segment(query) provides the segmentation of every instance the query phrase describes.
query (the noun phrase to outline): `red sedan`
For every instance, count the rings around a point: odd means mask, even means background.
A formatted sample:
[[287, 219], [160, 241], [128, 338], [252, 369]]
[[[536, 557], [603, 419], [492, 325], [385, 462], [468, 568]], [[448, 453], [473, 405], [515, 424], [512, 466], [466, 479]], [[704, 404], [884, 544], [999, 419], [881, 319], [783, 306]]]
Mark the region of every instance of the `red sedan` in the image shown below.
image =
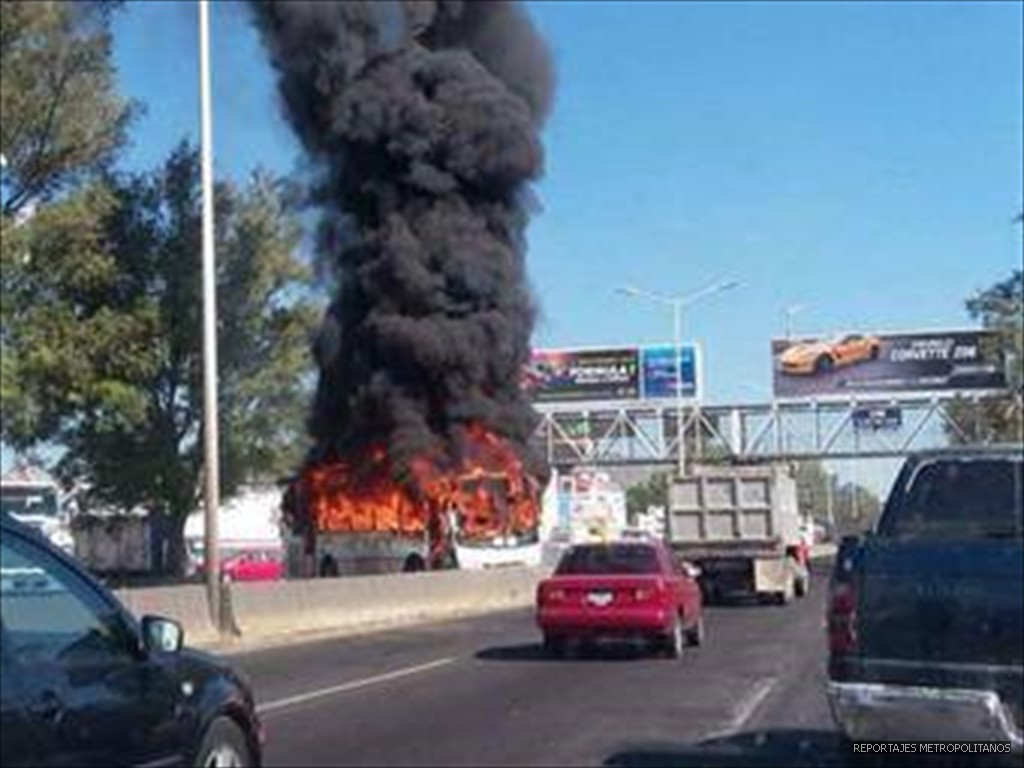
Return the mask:
[[280, 557], [275, 553], [263, 551], [243, 551], [226, 558], [221, 565], [222, 574], [225, 581], [241, 582], [254, 581], [279, 580], [283, 577], [284, 567]]
[[693, 564], [677, 561], [667, 548], [659, 542], [620, 542], [573, 546], [562, 558], [553, 576], [541, 582], [537, 591], [536, 620], [543, 634], [545, 649], [552, 655], [562, 655], [569, 641], [602, 637], [639, 637], [650, 640], [670, 657], [680, 657], [685, 645], [700, 645], [703, 639], [702, 600], [697, 578], [699, 571]]

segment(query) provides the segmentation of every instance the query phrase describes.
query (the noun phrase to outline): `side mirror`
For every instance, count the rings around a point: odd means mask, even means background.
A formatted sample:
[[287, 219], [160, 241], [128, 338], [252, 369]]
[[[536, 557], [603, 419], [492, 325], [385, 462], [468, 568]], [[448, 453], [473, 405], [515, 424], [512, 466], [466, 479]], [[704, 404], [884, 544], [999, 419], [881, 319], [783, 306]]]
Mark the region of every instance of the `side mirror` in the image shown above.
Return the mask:
[[181, 625], [175, 621], [163, 617], [147, 615], [142, 618], [141, 625], [144, 646], [147, 651], [154, 653], [177, 653], [182, 649], [184, 638], [184, 631]]

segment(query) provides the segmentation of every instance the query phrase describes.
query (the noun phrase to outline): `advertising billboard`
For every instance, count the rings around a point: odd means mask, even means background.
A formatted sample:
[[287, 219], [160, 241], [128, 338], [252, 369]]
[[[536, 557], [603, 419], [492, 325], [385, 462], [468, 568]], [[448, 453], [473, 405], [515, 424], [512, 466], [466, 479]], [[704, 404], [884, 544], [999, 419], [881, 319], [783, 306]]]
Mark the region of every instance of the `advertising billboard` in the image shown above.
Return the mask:
[[[672, 344], [658, 346], [554, 350], [535, 350], [531, 356], [531, 363], [524, 375], [524, 387], [536, 403], [548, 403], [589, 401], [669, 400], [676, 398], [678, 372]], [[681, 398], [696, 398], [698, 387], [698, 353], [694, 345], [685, 345], [679, 348], [678, 360], [681, 364]]]
[[[697, 372], [696, 351], [694, 347], [686, 345], [679, 348], [678, 361], [674, 354], [672, 345], [646, 347], [641, 350], [642, 364], [642, 377], [641, 396], [645, 399], [673, 399], [677, 397], [677, 381], [681, 372], [681, 397], [692, 398], [697, 394]], [[677, 367], [677, 361], [681, 366], [681, 371]]]
[[531, 356], [531, 364], [526, 375], [525, 386], [535, 402], [564, 402], [586, 400], [608, 400], [637, 399], [640, 394], [640, 376], [639, 353], [636, 348], [608, 348], [604, 349], [558, 350], [535, 350]]
[[860, 393], [968, 390], [993, 390], [1006, 388], [1004, 360], [995, 334], [985, 331], [965, 331], [875, 334], [851, 333], [828, 338], [778, 339], [772, 340], [773, 392], [779, 398], [855, 395]]

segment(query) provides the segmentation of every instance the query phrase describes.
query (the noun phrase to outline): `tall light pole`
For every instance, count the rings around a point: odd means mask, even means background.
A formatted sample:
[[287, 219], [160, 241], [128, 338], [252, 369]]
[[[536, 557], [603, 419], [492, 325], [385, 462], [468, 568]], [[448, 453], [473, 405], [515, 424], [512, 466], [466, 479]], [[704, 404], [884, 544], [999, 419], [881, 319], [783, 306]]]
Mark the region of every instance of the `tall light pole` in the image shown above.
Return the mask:
[[791, 339], [792, 331], [792, 318], [804, 309], [804, 305], [798, 304], [788, 305], [783, 311], [785, 320], [785, 337], [787, 341]]
[[203, 458], [204, 542], [207, 591], [211, 620], [218, 631], [222, 628], [218, 522], [219, 488], [219, 453], [217, 379], [217, 324], [214, 237], [214, 218], [209, 28], [209, 0], [199, 0], [198, 8], [199, 30], [200, 130], [202, 205], [202, 285], [203, 307]]
[[681, 477], [686, 473], [686, 451], [683, 430], [684, 422], [683, 418], [682, 335], [682, 313], [683, 309], [713, 295], [738, 287], [741, 284], [737, 281], [723, 281], [704, 288], [694, 293], [682, 296], [670, 296], [638, 288], [630, 285], [617, 288], [617, 292], [631, 297], [647, 299], [671, 308], [673, 315], [673, 332], [676, 380], [675, 395], [678, 449], [678, 471]]

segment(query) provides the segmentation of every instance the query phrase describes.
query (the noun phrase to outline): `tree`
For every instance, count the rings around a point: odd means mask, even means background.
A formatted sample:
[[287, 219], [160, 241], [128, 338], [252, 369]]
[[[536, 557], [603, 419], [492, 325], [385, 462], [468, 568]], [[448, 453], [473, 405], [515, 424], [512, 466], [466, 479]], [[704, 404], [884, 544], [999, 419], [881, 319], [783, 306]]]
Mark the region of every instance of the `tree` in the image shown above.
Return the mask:
[[1024, 272], [1015, 269], [1010, 276], [966, 299], [966, 308], [971, 318], [981, 322], [982, 327], [996, 332], [995, 341], [1006, 364], [1008, 390], [1006, 394], [981, 398], [975, 402], [959, 398], [949, 405], [949, 414], [956, 427], [947, 426], [947, 434], [954, 443], [982, 443], [1019, 441], [1022, 433], [1022, 413], [1020, 400], [1024, 387]]
[[[23, 445], [52, 439], [67, 449], [57, 473], [86, 482], [93, 500], [123, 508], [144, 507], [168, 521], [170, 566], [177, 571], [183, 564], [183, 529], [186, 516], [197, 507], [202, 463], [199, 435], [202, 415], [199, 172], [195, 149], [182, 144], [158, 172], [108, 179], [99, 221], [76, 235], [90, 246], [79, 270], [65, 259], [67, 251], [44, 224], [52, 205], [24, 225], [33, 256], [23, 271], [44, 290], [45, 302], [33, 301], [31, 292], [20, 293], [14, 303], [29, 322], [17, 321], [5, 338], [16, 364], [3, 378], [13, 397], [33, 405], [18, 431], [9, 433]], [[222, 449], [222, 492], [228, 494], [244, 480], [268, 479], [297, 463], [303, 449], [303, 416], [311, 375], [308, 337], [315, 319], [315, 305], [303, 288], [307, 269], [295, 258], [300, 232], [284, 183], [258, 172], [244, 188], [219, 183], [216, 191], [219, 316], [218, 331]], [[92, 356], [69, 371], [64, 369], [79, 348]], [[19, 400], [8, 400], [5, 388], [4, 429], [8, 437], [7, 413]], [[43, 263], [61, 266], [55, 275]], [[77, 289], [84, 279], [92, 293]]]
[[149, 333], [146, 313], [125, 313], [103, 305], [116, 271], [105, 249], [100, 223], [114, 201], [100, 174], [121, 145], [133, 108], [115, 93], [108, 24], [115, 2], [5, 2], [0, 17], [0, 151], [3, 155], [0, 216], [0, 404], [3, 410], [2, 438], [23, 451], [56, 435], [64, 408], [89, 401], [99, 411], [129, 412], [140, 407], [132, 392], [118, 383], [147, 363], [146, 349], [138, 341]]
[[101, 423], [135, 423], [143, 414], [144, 402], [130, 382], [146, 375], [154, 363], [149, 342], [156, 328], [156, 316], [144, 296], [113, 302], [119, 281], [117, 261], [109, 251], [103, 221], [117, 206], [111, 189], [102, 183], [93, 183], [41, 208], [32, 219], [18, 223], [12, 216], [0, 215], [0, 406], [3, 416], [0, 434], [5, 442], [22, 451], [45, 441], [58, 441], [80, 407]]
[[877, 520], [882, 508], [882, 503], [878, 496], [866, 488], [855, 483], [846, 483], [836, 487], [834, 503], [836, 534], [837, 538], [849, 534], [861, 533], [873, 527]]
[[645, 482], [636, 483], [627, 488], [626, 495], [627, 512], [632, 520], [638, 515], [646, 513], [650, 507], [659, 507], [667, 509], [668, 503], [669, 473], [663, 472], [653, 473]]
[[123, 142], [134, 107], [117, 94], [111, 52], [110, 15], [117, 2], [59, 2], [55, 0], [5, 0], [0, 18], [0, 76], [4, 85], [0, 92], [0, 149], [6, 162], [3, 177], [3, 214], [14, 217], [31, 203], [43, 201], [79, 183], [95, 171], [108, 165]]
[[797, 463], [795, 471], [799, 508], [802, 513], [807, 514], [817, 520], [827, 520], [830, 504], [834, 510], [836, 483], [834, 475], [826, 471], [821, 461], [815, 460], [810, 460]]

